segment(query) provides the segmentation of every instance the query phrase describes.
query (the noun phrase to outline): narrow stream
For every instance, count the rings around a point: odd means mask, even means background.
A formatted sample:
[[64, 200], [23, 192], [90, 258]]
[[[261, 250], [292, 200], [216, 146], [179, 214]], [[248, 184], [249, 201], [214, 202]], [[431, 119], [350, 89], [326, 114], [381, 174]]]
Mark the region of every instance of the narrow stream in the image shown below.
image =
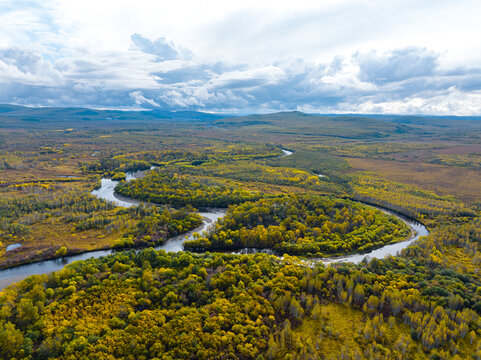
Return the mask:
[[[120, 250], [109, 249], [87, 252], [81, 254], [69, 256], [22, 265], [16, 267], [0, 270], [0, 291], [9, 285], [15, 282], [20, 281], [33, 274], [44, 274], [60, 270], [66, 265], [75, 261], [106, 256]], [[383, 258], [389, 255], [395, 255], [415, 241], [421, 236], [427, 236], [429, 232], [424, 225], [410, 219], [403, 217], [398, 214], [387, 209], [380, 209], [388, 214], [393, 215], [407, 224], [412, 229], [412, 234], [410, 238], [402, 242], [391, 244], [367, 253], [357, 254], [333, 258], [323, 259], [313, 259], [313, 261], [318, 261], [322, 262], [326, 265], [339, 262], [348, 262], [359, 263], [365, 258], [369, 259], [376, 258]], [[201, 232], [205, 230], [226, 214], [226, 209], [216, 209], [212, 208], [198, 213], [204, 218], [203, 224], [187, 233], [169, 239], [161, 245], [154, 248], [157, 250], [164, 250], [168, 252], [175, 252], [182, 251], [182, 243], [187, 240], [192, 240], [195, 232]], [[118, 206], [129, 207], [139, 205], [139, 201], [115, 194], [114, 190], [118, 182], [104, 177], [101, 181], [101, 187], [91, 192], [92, 194], [105, 200], [113, 202]], [[271, 249], [253, 249], [249, 248], [235, 251], [234, 254], [247, 254], [259, 252], [274, 254]], [[138, 171], [125, 174], [127, 182], [134, 179], [143, 177], [147, 171]], [[282, 149], [284, 156], [292, 155], [292, 151]]]

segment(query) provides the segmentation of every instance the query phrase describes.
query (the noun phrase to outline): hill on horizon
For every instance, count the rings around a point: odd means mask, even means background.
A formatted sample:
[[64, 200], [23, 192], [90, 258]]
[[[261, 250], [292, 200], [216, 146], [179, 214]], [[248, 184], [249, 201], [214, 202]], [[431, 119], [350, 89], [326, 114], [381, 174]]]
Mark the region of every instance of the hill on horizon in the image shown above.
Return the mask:
[[361, 139], [408, 138], [414, 136], [427, 136], [481, 131], [481, 117], [393, 115], [337, 114], [311, 114], [295, 111], [239, 116], [228, 114], [217, 114], [195, 111], [171, 111], [158, 109], [148, 110], [104, 110], [81, 107], [30, 107], [0, 103], [0, 127], [7, 128], [30, 129], [33, 123], [37, 127], [46, 129], [62, 127], [67, 128], [123, 128], [178, 123], [177, 126], [189, 127], [189, 125], [213, 128], [243, 133], [247, 132], [262, 133], [277, 136], [290, 135], [334, 137], [348, 139]]
[[101, 110], [82, 107], [29, 107], [5, 104], [0, 104], [0, 126], [10, 127], [10, 126], [33, 123], [39, 124], [43, 122], [44, 127], [49, 125], [56, 126], [60, 125], [89, 127], [93, 126], [88, 122], [95, 122], [95, 125], [108, 126], [129, 125], [142, 122], [174, 121], [189, 121], [202, 122], [209, 121], [225, 117], [225, 115], [220, 115], [202, 112], [190, 111], [145, 110], [133, 111], [135, 110]]

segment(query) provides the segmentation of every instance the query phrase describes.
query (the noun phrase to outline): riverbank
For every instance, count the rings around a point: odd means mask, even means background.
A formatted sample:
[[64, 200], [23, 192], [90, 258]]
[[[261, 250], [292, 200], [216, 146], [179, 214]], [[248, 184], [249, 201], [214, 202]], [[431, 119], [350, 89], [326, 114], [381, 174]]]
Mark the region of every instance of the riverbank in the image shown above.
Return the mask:
[[[388, 244], [370, 251], [361, 253], [348, 254], [326, 258], [317, 258], [314, 260], [322, 262], [327, 265], [343, 261], [347, 262], [360, 263], [365, 258], [383, 258], [389, 255], [395, 255], [422, 236], [426, 236], [430, 233], [425, 226], [418, 221], [396, 211], [380, 206], [373, 204], [369, 204], [359, 200], [352, 200], [375, 208], [395, 217], [404, 222], [411, 229], [411, 236], [404, 240], [392, 244]], [[112, 199], [129, 203], [129, 206], [136, 204], [137, 200], [124, 197], [118, 198], [115, 193], [115, 187], [109, 183], [105, 190], [96, 192], [97, 196], [106, 196], [102, 198], [107, 200]], [[245, 254], [258, 252], [262, 252], [272, 254], [277, 254], [271, 249], [242, 248], [232, 252], [236, 254]], [[282, 157], [292, 155], [293, 152], [282, 148], [283, 153]], [[145, 171], [135, 177], [129, 176], [127, 180], [144, 176]], [[182, 251], [182, 245], [178, 244], [175, 251]]]
[[[49, 259], [39, 260], [14, 266], [0, 270], [0, 291], [12, 283], [20, 281], [31, 275], [37, 275], [46, 274], [60, 270], [66, 265], [76, 261], [85, 260], [91, 258], [97, 258], [110, 255], [117, 252], [129, 250], [139, 251], [150, 246], [142, 246], [140, 247], [118, 248], [109, 248], [97, 250], [79, 252], [75, 254], [62, 257], [54, 257]], [[182, 251], [182, 243], [187, 240], [191, 240], [195, 237], [192, 234], [203, 231], [225, 214], [225, 211], [217, 209], [211, 211], [198, 213], [204, 218], [202, 225], [183, 234], [170, 238], [163, 243], [152, 248], [158, 250], [164, 250], [167, 252], [175, 252]]]
[[[19, 281], [33, 274], [43, 274], [62, 269], [65, 265], [74, 261], [110, 255], [115, 252], [133, 249], [132, 247], [124, 248], [115, 248], [110, 247], [88, 251], [83, 251], [60, 258], [55, 257], [54, 253], [50, 254], [50, 258], [42, 259], [36, 259], [32, 262], [20, 264], [0, 271], [0, 290], [14, 282]], [[360, 263], [364, 259], [383, 258], [389, 255], [395, 255], [415, 241], [421, 236], [425, 236], [430, 233], [424, 225], [392, 210], [369, 204], [365, 204], [379, 209], [398, 218], [410, 227], [412, 234], [408, 239], [393, 244], [389, 244], [365, 253], [343, 255], [338, 257], [310, 259], [310, 261], [322, 262], [326, 265], [341, 262], [347, 262]], [[166, 240], [163, 244], [153, 247], [157, 250], [164, 250], [168, 252], [174, 252], [183, 251], [182, 245], [184, 241], [193, 239], [196, 232], [201, 233], [220, 218], [225, 215], [226, 209], [207, 209], [199, 213], [204, 219], [202, 225], [190, 231]], [[113, 202], [119, 206], [129, 207], [139, 205], [140, 201], [115, 194], [115, 186], [120, 182], [104, 178], [101, 181], [101, 187], [90, 192], [94, 195], [107, 201]], [[245, 248], [231, 252], [235, 254], [245, 254], [261, 252], [275, 254], [272, 249], [261, 249]], [[126, 181], [143, 177], [147, 171], [140, 171], [126, 174]], [[292, 155], [292, 151], [282, 149], [284, 156]], [[147, 246], [133, 248], [139, 250]]]

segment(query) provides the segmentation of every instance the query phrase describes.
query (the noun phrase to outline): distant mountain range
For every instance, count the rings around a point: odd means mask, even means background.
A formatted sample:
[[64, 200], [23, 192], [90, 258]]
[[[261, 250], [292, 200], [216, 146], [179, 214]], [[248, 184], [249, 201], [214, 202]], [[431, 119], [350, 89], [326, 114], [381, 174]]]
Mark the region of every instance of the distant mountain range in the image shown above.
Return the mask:
[[225, 117], [225, 115], [218, 115], [209, 113], [190, 111], [180, 111], [176, 112], [172, 111], [158, 110], [125, 111], [121, 110], [101, 110], [78, 107], [29, 107], [4, 104], [0, 104], [0, 118], [19, 118], [35, 120], [75, 120], [75, 119], [88, 121], [103, 120], [153, 120], [164, 119], [187, 120], [211, 120]]
[[157, 123], [177, 123], [186, 122], [210, 125], [223, 128], [230, 128], [234, 130], [255, 127], [261, 127], [265, 130], [277, 132], [283, 132], [290, 129], [297, 133], [308, 133], [312, 131], [322, 133], [328, 136], [340, 135], [340, 131], [350, 138], [349, 132], [354, 132], [356, 137], [361, 135], [369, 137], [384, 137], [388, 134], [397, 133], [417, 133], [426, 131], [430, 132], [434, 129], [440, 130], [449, 128], [478, 131], [481, 127], [481, 117], [434, 116], [339, 114], [308, 114], [296, 111], [257, 115], [239, 116], [190, 111], [144, 110], [137, 111], [127, 110], [102, 110], [78, 107], [29, 107], [6, 104], [0, 104], [0, 127], [38, 128], [67, 127], [84, 127], [88, 128], [99, 127], [120, 127], [144, 125], [151, 125]]

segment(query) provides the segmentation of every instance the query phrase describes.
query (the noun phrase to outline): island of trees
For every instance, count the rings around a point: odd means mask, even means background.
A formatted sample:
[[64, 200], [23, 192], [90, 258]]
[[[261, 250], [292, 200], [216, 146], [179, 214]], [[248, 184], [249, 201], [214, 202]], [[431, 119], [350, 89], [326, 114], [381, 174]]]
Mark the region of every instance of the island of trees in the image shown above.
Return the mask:
[[410, 232], [407, 226], [397, 218], [390, 217], [378, 210], [351, 201], [310, 195], [290, 195], [281, 197], [260, 200], [255, 202], [246, 202], [237, 206], [231, 206], [225, 217], [219, 220], [214, 229], [204, 236], [200, 236], [195, 240], [184, 242], [184, 249], [194, 251], [233, 250], [245, 248], [272, 249], [281, 254], [303, 255], [320, 257], [355, 252], [364, 252], [391, 243], [404, 240]]

